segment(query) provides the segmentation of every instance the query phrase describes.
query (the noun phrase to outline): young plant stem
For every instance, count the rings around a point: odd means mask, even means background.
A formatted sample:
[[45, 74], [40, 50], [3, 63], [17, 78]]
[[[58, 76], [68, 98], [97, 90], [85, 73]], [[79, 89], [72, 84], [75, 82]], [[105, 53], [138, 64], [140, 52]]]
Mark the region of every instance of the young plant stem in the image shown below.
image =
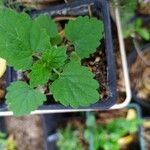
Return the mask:
[[53, 71], [60, 76], [62, 74], [54, 68], [53, 67]]

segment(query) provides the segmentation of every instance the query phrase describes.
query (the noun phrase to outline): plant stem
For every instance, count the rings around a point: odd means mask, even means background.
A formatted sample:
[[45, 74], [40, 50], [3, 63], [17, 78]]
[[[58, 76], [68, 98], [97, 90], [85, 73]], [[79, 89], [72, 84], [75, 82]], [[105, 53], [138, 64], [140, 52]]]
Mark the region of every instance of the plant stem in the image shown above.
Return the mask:
[[53, 67], [53, 71], [60, 76], [61, 73], [54, 68]]
[[33, 54], [33, 56], [39, 59], [43, 58], [37, 54]]

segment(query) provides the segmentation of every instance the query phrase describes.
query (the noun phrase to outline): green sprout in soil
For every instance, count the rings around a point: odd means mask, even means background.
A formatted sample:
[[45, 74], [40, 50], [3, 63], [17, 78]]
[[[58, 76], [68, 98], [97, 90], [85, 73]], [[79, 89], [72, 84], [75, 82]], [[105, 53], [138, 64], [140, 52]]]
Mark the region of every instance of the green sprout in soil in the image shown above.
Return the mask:
[[[10, 110], [13, 111], [14, 115], [19, 116], [27, 114], [36, 109], [47, 100], [47, 95], [53, 95], [56, 102], [60, 102], [62, 105], [77, 108], [81, 106], [88, 106], [96, 102], [100, 99], [100, 95], [98, 91], [99, 87], [98, 81], [94, 79], [94, 75], [87, 66], [82, 66], [81, 60], [87, 58], [92, 54], [96, 52], [96, 48], [100, 46], [100, 41], [103, 37], [104, 28], [103, 26], [103, 22], [93, 17], [83, 16], [78, 17], [74, 20], [71, 20], [65, 24], [63, 39], [59, 34], [57, 26], [53, 20], [48, 16], [41, 15], [33, 20], [25, 13], [18, 13], [13, 10], [6, 8], [0, 11], [0, 57], [6, 59], [9, 66], [12, 66], [16, 71], [20, 71], [24, 73], [28, 79], [25, 82], [24, 80], [13, 82], [7, 89], [6, 102]], [[70, 52], [67, 48], [71, 45], [74, 50]]]
[[58, 146], [60, 150], [84, 150], [84, 149], [81, 143], [80, 138], [80, 131], [78, 130], [72, 130], [71, 126], [69, 124], [67, 127], [63, 129], [59, 129], [58, 132], [58, 137], [57, 146]]

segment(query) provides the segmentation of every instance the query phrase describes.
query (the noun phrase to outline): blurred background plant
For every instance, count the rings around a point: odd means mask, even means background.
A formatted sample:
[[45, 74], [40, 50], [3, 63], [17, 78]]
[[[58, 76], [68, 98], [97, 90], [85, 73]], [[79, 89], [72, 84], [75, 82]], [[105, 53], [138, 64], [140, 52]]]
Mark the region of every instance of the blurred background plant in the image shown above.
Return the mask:
[[16, 142], [15, 142], [13, 137], [11, 134], [9, 137], [5, 136], [7, 135], [1, 132], [0, 133], [0, 150], [16, 150]]
[[[143, 122], [142, 120], [137, 118], [129, 119], [128, 120], [124, 118], [115, 119], [109, 123], [105, 125], [100, 125], [96, 124], [96, 120], [94, 115], [91, 112], [86, 122], [86, 128], [84, 134], [84, 136], [87, 141], [91, 141], [91, 145], [92, 145], [91, 149], [96, 150], [102, 149], [107, 150], [119, 150], [122, 143], [123, 145], [128, 144], [128, 142], [130, 143], [134, 138], [133, 139], [134, 134], [138, 131], [139, 127]], [[125, 137], [126, 136], [125, 140], [121, 138]]]
[[121, 21], [123, 32], [124, 38], [132, 37], [136, 37], [135, 36], [144, 40], [149, 41], [150, 39], [150, 30], [146, 27], [144, 26], [144, 22], [142, 18], [141, 18], [136, 15], [136, 10], [137, 12], [139, 8], [140, 10], [140, 6], [144, 4], [144, 5], [149, 6], [149, 10], [150, 8], [150, 2], [149, 0], [145, 1], [144, 0], [140, 1], [136, 0], [130, 1], [132, 0], [113, 0], [113, 6], [116, 7], [116, 6], [119, 7]]
[[58, 140], [57, 144], [59, 148], [59, 150], [84, 150], [84, 149], [81, 144], [80, 141], [80, 137], [79, 139], [80, 133], [80, 131], [76, 129], [77, 130], [72, 130], [71, 126], [69, 124], [66, 128], [60, 129], [58, 131]]

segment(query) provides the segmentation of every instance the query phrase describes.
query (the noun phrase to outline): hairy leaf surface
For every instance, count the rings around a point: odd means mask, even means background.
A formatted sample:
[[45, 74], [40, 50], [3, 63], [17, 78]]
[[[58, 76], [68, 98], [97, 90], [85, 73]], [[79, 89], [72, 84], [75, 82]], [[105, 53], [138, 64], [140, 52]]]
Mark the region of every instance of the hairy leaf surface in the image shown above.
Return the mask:
[[49, 37], [43, 29], [38, 24], [31, 20], [29, 16], [27, 14], [23, 13], [18, 14], [18, 13], [10, 9], [5, 9], [2, 11], [0, 11], [0, 57], [4, 58], [7, 60], [8, 64], [12, 66], [17, 70], [25, 70], [30, 68], [32, 64], [32, 54], [36, 52], [42, 51], [49, 48], [50, 43], [49, 42]]
[[70, 20], [68, 24], [65, 27], [65, 34], [68, 40], [72, 42], [75, 47], [75, 50], [80, 57], [82, 58], [89, 57], [89, 55], [95, 52], [97, 47], [100, 45], [100, 40], [102, 39], [103, 35], [104, 29], [102, 21], [98, 20], [95, 18], [90, 18], [87, 16], [83, 17], [79, 16], [76, 20]]
[[80, 65], [78, 62], [73, 61], [69, 63], [65, 66], [65, 67], [62, 74], [60, 75], [58, 79], [54, 81], [52, 85], [51, 84], [50, 89], [55, 99], [64, 105], [67, 106], [77, 107], [82, 106], [87, 106], [94, 103], [99, 100], [99, 94], [97, 90], [99, 87], [99, 85], [97, 81], [93, 79], [94, 77], [94, 75], [85, 67]]
[[8, 92], [6, 96], [6, 103], [7, 103], [10, 110], [12, 110], [15, 116], [20, 116], [28, 114], [32, 111], [36, 109], [46, 100], [46, 96], [43, 94], [35, 90], [30, 88], [29, 85], [22, 81], [18, 81], [13, 83], [7, 88]]
[[63, 65], [65, 60], [66, 60], [67, 56], [66, 53], [66, 49], [63, 47], [56, 47], [58, 48], [53, 47], [49, 50], [47, 50], [47, 51], [43, 53], [42, 59], [38, 61], [38, 62], [34, 64], [31, 70], [32, 70], [30, 74], [29, 75], [30, 80], [30, 84], [32, 87], [36, 87], [36, 86], [45, 84], [52, 75], [52, 70], [55, 68], [56, 69]]

